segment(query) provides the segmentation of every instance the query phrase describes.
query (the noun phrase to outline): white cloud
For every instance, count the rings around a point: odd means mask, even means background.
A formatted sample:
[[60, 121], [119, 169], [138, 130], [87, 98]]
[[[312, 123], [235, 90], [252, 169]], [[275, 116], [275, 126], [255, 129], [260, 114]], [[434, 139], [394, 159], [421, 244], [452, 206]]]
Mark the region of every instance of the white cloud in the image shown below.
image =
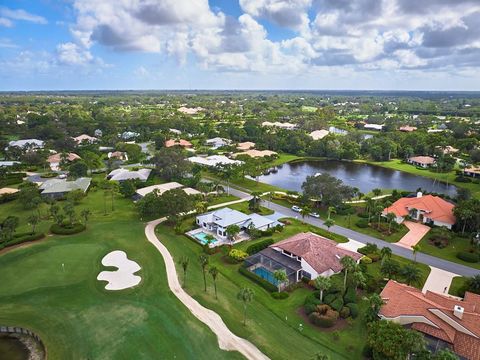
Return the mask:
[[63, 64], [70, 65], [85, 65], [93, 61], [93, 57], [89, 51], [82, 48], [76, 44], [69, 42], [57, 45], [57, 51], [58, 61]]
[[8, 27], [12, 27], [13, 26], [13, 22], [9, 19], [4, 17], [0, 17], [0, 26]]
[[5, 18], [12, 20], [17, 20], [30, 22], [38, 24], [46, 24], [49, 22], [43, 17], [38, 15], [32, 14], [22, 9], [12, 9], [5, 7], [0, 7], [0, 17]]

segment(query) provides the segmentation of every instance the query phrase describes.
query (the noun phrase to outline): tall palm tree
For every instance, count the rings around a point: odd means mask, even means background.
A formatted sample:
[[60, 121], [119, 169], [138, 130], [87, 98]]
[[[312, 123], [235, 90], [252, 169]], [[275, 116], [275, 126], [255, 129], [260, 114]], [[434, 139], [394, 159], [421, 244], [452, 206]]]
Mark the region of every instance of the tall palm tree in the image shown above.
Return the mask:
[[383, 247], [380, 251], [381, 263], [382, 266], [385, 261], [385, 260], [390, 259], [392, 255], [392, 251], [391, 248], [387, 247]]
[[319, 290], [319, 298], [322, 303], [323, 303], [323, 292], [327, 290], [331, 287], [331, 280], [329, 277], [319, 276], [316, 279], [315, 277], [314, 283], [315, 287]]
[[344, 270], [344, 291], [346, 290], [346, 286], [348, 273], [350, 270], [353, 270], [356, 264], [355, 260], [351, 257], [349, 256], [345, 256], [340, 259], [340, 262]]
[[390, 259], [386, 259], [384, 262], [382, 258], [382, 262], [381, 266], [380, 271], [383, 276], [387, 277], [388, 280], [392, 279], [395, 275], [399, 273], [400, 269], [400, 265], [395, 261]]
[[331, 227], [335, 225], [335, 221], [331, 219], [326, 219], [328, 220], [325, 220], [324, 224], [327, 228], [328, 232], [330, 228]]
[[250, 200], [251, 210], [256, 211], [260, 210], [259, 209], [259, 205], [261, 201], [260, 195], [261, 197], [262, 193], [257, 191], [256, 191], [251, 193], [252, 199]]
[[369, 306], [366, 312], [365, 317], [368, 323], [378, 320], [378, 311], [379, 313], [381, 307], [384, 303], [383, 299], [381, 298], [379, 294], [375, 293], [373, 293], [373, 294], [365, 299], [368, 301]]
[[304, 219], [306, 215], [307, 216], [312, 212], [311, 208], [307, 205], [305, 205], [305, 206], [301, 208], [300, 215], [301, 213], [302, 219]]
[[215, 297], [217, 299], [218, 299], [217, 292], [216, 280], [218, 275], [218, 271], [217, 267], [213, 266], [211, 266], [209, 270], [209, 273], [212, 277], [214, 285]]
[[389, 224], [388, 232], [390, 233], [391, 231], [391, 226], [392, 222], [396, 219], [396, 215], [394, 213], [390, 212], [388, 213], [387, 213], [386, 217]]
[[274, 271], [273, 275], [275, 279], [277, 282], [277, 287], [279, 293], [281, 290], [281, 285], [286, 283], [288, 281], [288, 277], [285, 270], [283, 269], [278, 270]]
[[248, 303], [252, 301], [254, 298], [254, 292], [251, 288], [245, 287], [247, 288], [242, 288], [237, 295], [237, 299], [243, 302], [244, 312], [244, 317], [243, 324], [246, 325], [247, 307]]
[[414, 260], [413, 258], [414, 263], [416, 263], [416, 257], [418, 252], [421, 251], [421, 246], [418, 244], [411, 246], [413, 253]]
[[203, 277], [204, 283], [204, 291], [207, 292], [206, 275], [206, 269], [208, 265], [209, 261], [208, 257], [206, 255], [202, 254], [198, 257], [202, 270]]
[[406, 264], [402, 271], [402, 274], [404, 278], [408, 285], [417, 284], [418, 284], [421, 278], [421, 273], [420, 269], [413, 264]]
[[360, 285], [361, 288], [362, 287], [364, 287], [366, 283], [366, 278], [363, 272], [359, 270], [358, 271], [354, 271], [352, 275], [352, 281], [355, 288], [356, 291]]
[[189, 258], [186, 256], [182, 256], [179, 261], [179, 263], [182, 267], [183, 271], [183, 287], [187, 286], [186, 285], [186, 279], [187, 271], [189, 263]]

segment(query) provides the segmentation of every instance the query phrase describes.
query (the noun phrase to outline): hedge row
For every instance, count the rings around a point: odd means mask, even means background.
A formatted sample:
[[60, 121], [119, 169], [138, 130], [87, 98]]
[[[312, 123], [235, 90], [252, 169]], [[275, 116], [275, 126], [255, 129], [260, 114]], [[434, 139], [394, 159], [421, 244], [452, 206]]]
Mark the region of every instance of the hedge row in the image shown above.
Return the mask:
[[349, 241], [348, 238], [342, 235], [336, 234], [326, 230], [319, 228], [314, 227], [316, 228], [310, 228], [309, 230], [314, 233], [318, 235], [322, 236], [335, 241], [339, 243], [345, 243]]
[[46, 235], [42, 233], [18, 233], [20, 234], [15, 234], [11, 240], [0, 245], [0, 249], [2, 249], [6, 247], [16, 245], [21, 243], [33, 241], [41, 239]]
[[50, 232], [54, 234], [61, 235], [70, 235], [82, 232], [87, 228], [82, 224], [78, 223], [68, 227], [61, 226], [63, 225], [53, 224], [50, 228]]
[[273, 239], [266, 239], [264, 240], [259, 242], [251, 245], [247, 247], [246, 252], [250, 255], [254, 254], [266, 248], [274, 243]]
[[13, 193], [9, 194], [0, 195], [0, 204], [15, 200], [18, 196], [18, 191], [17, 193]]
[[478, 254], [466, 252], [460, 252], [456, 254], [457, 258], [470, 263], [474, 263], [479, 262], [480, 259]]
[[273, 292], [278, 291], [277, 287], [271, 283], [265, 280], [249, 270], [242, 266], [242, 267], [239, 268], [239, 272], [256, 283], [261, 286], [266, 290], [270, 292]]

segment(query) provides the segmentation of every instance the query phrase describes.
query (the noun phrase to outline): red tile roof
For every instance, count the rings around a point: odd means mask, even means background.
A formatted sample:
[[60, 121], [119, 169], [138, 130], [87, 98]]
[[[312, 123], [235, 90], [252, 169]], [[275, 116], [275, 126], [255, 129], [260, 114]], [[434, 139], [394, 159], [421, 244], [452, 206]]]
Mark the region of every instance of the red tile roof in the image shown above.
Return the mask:
[[181, 139], [180, 140], [176, 140], [170, 139], [165, 142], [165, 147], [181, 146], [184, 147], [192, 147], [192, 143], [189, 142], [189, 141]]
[[402, 198], [393, 203], [390, 207], [384, 209], [384, 214], [393, 213], [398, 216], [403, 217], [409, 215], [409, 209], [415, 209], [425, 211], [428, 218], [446, 223], [451, 225], [455, 224], [456, 220], [455, 216], [453, 214], [453, 209], [455, 206], [451, 203], [439, 197], [431, 195], [424, 195], [420, 197], [410, 198]]
[[345, 256], [349, 256], [358, 261], [363, 255], [338, 247], [336, 242], [313, 233], [308, 233], [300, 233], [270, 246], [274, 248], [279, 248], [302, 258], [319, 274], [331, 269], [335, 272], [340, 272], [343, 268], [340, 262], [340, 259]]
[[411, 157], [410, 156], [409, 161], [427, 165], [431, 165], [435, 163], [435, 159], [433, 157], [427, 156], [414, 156], [416, 157]]
[[[60, 162], [62, 158], [62, 154], [61, 153], [57, 153], [48, 157], [47, 162], [52, 163], [58, 163]], [[66, 160], [71, 162], [72, 161], [77, 160], [82, 158], [78, 155], [74, 153], [70, 153], [66, 155]]]
[[[464, 299], [460, 300], [428, 291], [425, 295], [418, 289], [390, 280], [385, 287], [380, 295], [384, 299], [385, 303], [378, 314], [383, 318], [391, 319], [402, 317], [406, 320], [410, 319], [413, 323], [412, 328], [419, 331], [452, 344], [454, 352], [468, 359], [475, 360], [480, 359], [480, 296], [467, 292]], [[455, 316], [453, 310], [456, 305], [465, 308], [462, 319]], [[419, 316], [425, 320], [420, 321]], [[408, 318], [414, 316], [418, 318]]]

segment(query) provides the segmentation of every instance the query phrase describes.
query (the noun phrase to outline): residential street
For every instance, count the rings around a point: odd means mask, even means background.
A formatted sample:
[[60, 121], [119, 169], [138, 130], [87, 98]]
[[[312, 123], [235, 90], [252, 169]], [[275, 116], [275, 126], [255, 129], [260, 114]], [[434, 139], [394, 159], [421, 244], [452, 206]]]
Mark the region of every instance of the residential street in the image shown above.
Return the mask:
[[[368, 243], [372, 243], [376, 244], [380, 247], [387, 247], [391, 248], [394, 254], [410, 259], [413, 259], [413, 254], [411, 250], [373, 237], [368, 235], [364, 234], [336, 225], [330, 228], [330, 231], [347, 237], [365, 244]], [[419, 252], [417, 255], [417, 262], [423, 263], [449, 272], [469, 277], [480, 274], [480, 271], [466, 266], [438, 258]], [[289, 208], [270, 202], [264, 199], [261, 205], [293, 218], [301, 216]], [[323, 220], [312, 217], [305, 217], [304, 222], [316, 226], [326, 228], [323, 224]], [[235, 196], [245, 199], [250, 198], [250, 194], [230, 187], [230, 193]]]

